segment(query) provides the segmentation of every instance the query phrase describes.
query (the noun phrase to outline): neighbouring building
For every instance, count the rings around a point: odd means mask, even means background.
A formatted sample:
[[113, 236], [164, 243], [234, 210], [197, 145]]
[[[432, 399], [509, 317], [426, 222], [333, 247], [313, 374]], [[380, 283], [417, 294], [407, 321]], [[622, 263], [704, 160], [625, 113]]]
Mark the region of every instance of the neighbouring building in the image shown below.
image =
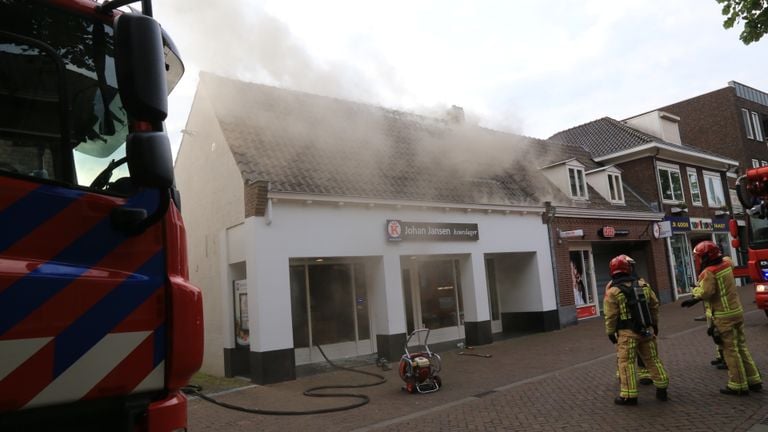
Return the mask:
[[[623, 183], [621, 168], [596, 163], [578, 146], [523, 137], [464, 124], [462, 109], [454, 107], [446, 119], [435, 119], [337, 99], [231, 80], [203, 72], [175, 166], [188, 238], [191, 281], [203, 289], [206, 333], [205, 372], [247, 376], [259, 384], [295, 378], [297, 366], [323, 361], [317, 345], [331, 358], [372, 355], [395, 361], [402, 353], [407, 334], [419, 327], [431, 328], [430, 342], [465, 342], [471, 345], [490, 344], [495, 336], [556, 329], [599, 314], [600, 292], [609, 254], [623, 250], [619, 243], [634, 247], [644, 268], [656, 272], [653, 277], [662, 281], [668, 274], [656, 264], [662, 242], [646, 235], [661, 217]], [[585, 233], [579, 238], [562, 234], [580, 227]]]
[[[689, 294], [696, 278], [691, 252], [695, 244], [703, 240], [714, 240], [728, 255], [735, 256], [730, 246], [728, 223], [733, 212], [726, 181], [727, 173], [736, 169], [739, 163], [734, 159], [685, 144], [678, 131], [681, 118], [662, 111], [653, 111], [620, 122], [607, 117], [557, 133], [550, 140], [572, 143], [588, 150], [594, 161], [604, 165], [611, 165], [622, 171], [624, 180], [630, 184], [641, 199], [663, 214], [665, 224], [655, 224], [647, 234], [666, 239], [669, 272], [672, 276], [671, 285], [674, 289], [668, 291], [663, 289], [664, 279], [657, 281], [662, 299], [668, 301]], [[659, 254], [654, 254], [653, 267], [657, 268], [662, 265]]]
[[741, 172], [753, 167], [768, 166], [768, 147], [766, 143], [766, 127], [768, 127], [768, 93], [753, 88], [731, 80], [726, 87], [662, 107], [659, 111], [667, 112], [684, 120], [679, 123], [679, 134], [682, 141], [690, 145], [715, 152], [737, 161]]
[[[729, 173], [729, 193], [735, 216], [742, 229], [741, 237], [746, 239], [744, 212], [735, 192], [736, 181], [739, 175], [745, 173], [747, 169], [768, 166], [768, 145], [766, 145], [766, 128], [768, 128], [768, 93], [748, 86], [732, 80], [726, 87], [665, 106], [659, 109], [684, 119], [679, 126], [681, 139], [687, 144], [719, 153], [737, 161], [739, 165], [739, 170]], [[746, 264], [746, 248], [738, 256], [737, 264]]]

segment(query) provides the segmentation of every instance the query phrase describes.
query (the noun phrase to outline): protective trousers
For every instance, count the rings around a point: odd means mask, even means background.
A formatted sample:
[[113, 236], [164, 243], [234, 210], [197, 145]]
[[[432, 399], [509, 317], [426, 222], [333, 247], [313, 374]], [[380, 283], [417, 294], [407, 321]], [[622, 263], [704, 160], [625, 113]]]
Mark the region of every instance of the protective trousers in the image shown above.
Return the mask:
[[744, 391], [748, 390], [748, 386], [761, 383], [761, 378], [758, 370], [747, 347], [743, 327], [743, 318], [714, 318], [714, 324], [721, 333], [723, 354], [728, 369], [729, 379], [727, 386], [732, 390], [739, 391]]
[[620, 397], [627, 398], [638, 398], [636, 355], [640, 356], [649, 372], [655, 387], [659, 389], [666, 389], [670, 381], [658, 354], [655, 334], [648, 337], [642, 337], [631, 330], [622, 329], [618, 331], [617, 351], [620, 386]]

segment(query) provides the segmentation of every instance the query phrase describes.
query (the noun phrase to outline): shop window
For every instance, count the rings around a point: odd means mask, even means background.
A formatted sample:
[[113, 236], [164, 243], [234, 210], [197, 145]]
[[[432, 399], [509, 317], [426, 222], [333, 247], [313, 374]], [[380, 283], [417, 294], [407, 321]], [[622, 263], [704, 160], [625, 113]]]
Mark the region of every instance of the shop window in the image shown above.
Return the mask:
[[687, 172], [689, 183], [691, 198], [692, 205], [703, 206], [702, 200], [698, 178], [697, 171], [693, 168], [687, 168]]
[[419, 266], [419, 298], [421, 305], [421, 321], [426, 328], [433, 329], [457, 326], [463, 324], [461, 314], [461, 292], [457, 264], [452, 260], [442, 260], [440, 261], [429, 261], [421, 262]]
[[290, 284], [291, 290], [294, 348], [305, 348], [311, 345], [323, 345], [364, 340], [370, 338], [369, 316], [364, 264], [323, 264], [321, 265], [294, 265], [290, 267]]
[[490, 313], [492, 321], [500, 321], [500, 310], [498, 290], [496, 279], [495, 261], [492, 259], [486, 259], [485, 262], [488, 293]]
[[592, 271], [592, 263], [591, 252], [588, 250], [573, 250], [569, 253], [571, 277], [571, 284], [574, 296], [574, 300], [577, 310], [577, 319], [586, 318], [596, 316], [598, 312], [595, 299], [594, 278]]
[[690, 294], [694, 281], [694, 275], [692, 267], [691, 247], [687, 240], [685, 235], [673, 235], [670, 239], [670, 246], [672, 251], [673, 259], [674, 277], [678, 295]]
[[720, 174], [708, 172], [704, 171], [704, 178], [708, 201], [708, 206], [711, 208], [717, 208], [725, 206], [725, 197], [723, 189], [722, 180]]
[[658, 176], [663, 202], [675, 204], [676, 203], [684, 202], [684, 198], [682, 190], [682, 185], [679, 167], [675, 165], [658, 163]]

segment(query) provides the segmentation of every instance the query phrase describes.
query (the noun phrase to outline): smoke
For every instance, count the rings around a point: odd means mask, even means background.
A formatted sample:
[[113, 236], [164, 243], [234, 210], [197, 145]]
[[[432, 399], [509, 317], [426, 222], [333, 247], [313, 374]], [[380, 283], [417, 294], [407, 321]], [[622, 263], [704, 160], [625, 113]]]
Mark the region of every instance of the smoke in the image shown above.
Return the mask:
[[[265, 136], [312, 144], [317, 152], [301, 147], [283, 146], [296, 179], [320, 167], [330, 170], [347, 183], [356, 184], [365, 179], [374, 183], [389, 182], [392, 189], [401, 187], [400, 182], [407, 182], [410, 191], [439, 200], [447, 194], [433, 189], [438, 185], [455, 184], [460, 178], [477, 182], [475, 202], [500, 202], [499, 191], [481, 186], [495, 177], [507, 175], [511, 171], [523, 179], [523, 173], [534, 174], [539, 166], [531, 155], [531, 141], [524, 137], [496, 133], [479, 127], [481, 115], [471, 111], [464, 111], [462, 121], [453, 123], [444, 120], [452, 110], [447, 104], [404, 108], [400, 103], [413, 99], [398, 80], [394, 68], [369, 50], [355, 64], [319, 60], [310, 55], [286, 25], [252, 2], [211, 3], [200, 0], [170, 0], [156, 3], [155, 14], [176, 43], [186, 64], [190, 67], [240, 81], [257, 83], [350, 101], [357, 101], [376, 107], [386, 105], [421, 114], [404, 114], [389, 110], [329, 100], [308, 103], [305, 97], [288, 97], [288, 103], [278, 96], [266, 101], [263, 94], [249, 98], [239, 85], [227, 92], [216, 89], [219, 109], [227, 111], [226, 117], [248, 122], [266, 132]], [[552, 191], [542, 189], [531, 201], [540, 202], [543, 195], [550, 196]], [[429, 166], [429, 175], [420, 171]]]
[[198, 69], [212, 72], [218, 75], [251, 82], [256, 82], [323, 95], [372, 103], [378, 101], [381, 94], [401, 94], [404, 90], [399, 86], [391, 69], [373, 54], [361, 65], [328, 61], [324, 62], [312, 57], [292, 33], [286, 24], [270, 15], [254, 2], [235, 1], [222, 3], [198, 0], [172, 0], [157, 3], [156, 15], [177, 43], [186, 63], [194, 65]]

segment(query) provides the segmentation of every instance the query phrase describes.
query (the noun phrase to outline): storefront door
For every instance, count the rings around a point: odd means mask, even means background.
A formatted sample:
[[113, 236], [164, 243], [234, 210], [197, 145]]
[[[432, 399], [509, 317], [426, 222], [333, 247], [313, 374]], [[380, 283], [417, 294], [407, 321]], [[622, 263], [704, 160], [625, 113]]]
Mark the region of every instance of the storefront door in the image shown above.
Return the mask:
[[496, 277], [496, 261], [492, 258], [485, 258], [486, 280], [488, 290], [489, 308], [490, 310], [492, 333], [503, 332], [500, 308], [500, 300]]
[[[436, 342], [464, 338], [462, 301], [458, 260], [450, 259], [418, 260], [409, 267], [409, 271], [403, 273], [403, 283], [408, 333], [412, 332], [418, 322], [418, 328], [427, 328], [431, 329], [430, 342]], [[423, 342], [414, 338], [410, 343], [417, 344]]]
[[324, 360], [316, 346], [320, 345], [330, 358], [338, 358], [369, 354], [373, 352], [371, 338], [365, 274], [365, 266], [360, 263], [334, 263], [330, 264], [315, 264], [291, 265], [290, 270], [294, 345], [297, 365]]
[[693, 285], [695, 281], [695, 276], [692, 267], [691, 247], [687, 240], [685, 235], [681, 234], [676, 234], [669, 238], [673, 260], [674, 278], [676, 286], [676, 290], [677, 296], [690, 294]]

